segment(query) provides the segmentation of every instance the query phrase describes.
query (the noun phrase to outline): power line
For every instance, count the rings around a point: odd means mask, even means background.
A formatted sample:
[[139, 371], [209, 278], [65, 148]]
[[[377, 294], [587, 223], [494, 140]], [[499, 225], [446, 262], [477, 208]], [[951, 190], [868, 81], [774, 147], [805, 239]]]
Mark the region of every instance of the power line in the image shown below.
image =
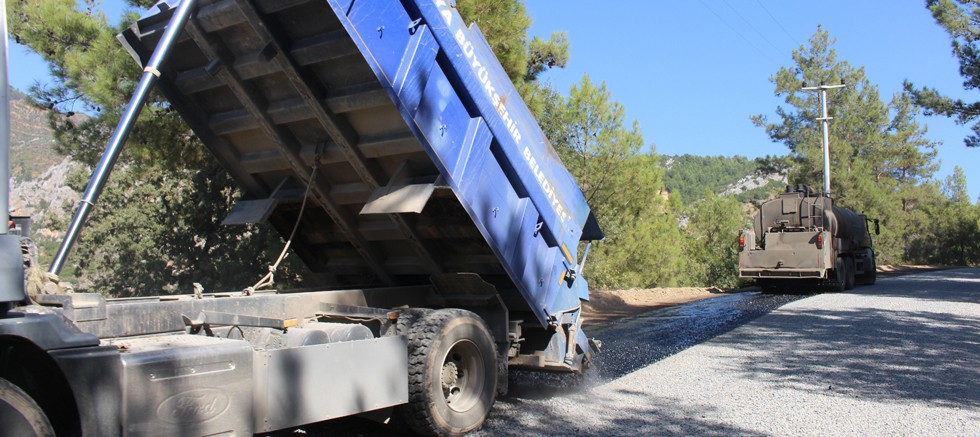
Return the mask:
[[799, 45], [798, 41], [775, 17], [765, 6], [760, 0], [756, 0], [757, 3], [778, 26], [789, 39], [793, 43]]
[[755, 32], [758, 35], [773, 48], [778, 52], [782, 50], [774, 44], [767, 38], [744, 17], [740, 14], [736, 8], [732, 7], [730, 3], [726, 0], [723, 0], [726, 6], [734, 12], [743, 22], [747, 24], [749, 28]]
[[699, 0], [699, 3], [708, 10], [717, 18], [731, 30], [735, 33], [747, 44], [755, 50], [761, 55], [768, 60], [773, 63], [778, 65], [778, 62], [775, 62], [771, 57], [761, 50], [733, 26], [720, 15], [707, 5], [703, 0]]

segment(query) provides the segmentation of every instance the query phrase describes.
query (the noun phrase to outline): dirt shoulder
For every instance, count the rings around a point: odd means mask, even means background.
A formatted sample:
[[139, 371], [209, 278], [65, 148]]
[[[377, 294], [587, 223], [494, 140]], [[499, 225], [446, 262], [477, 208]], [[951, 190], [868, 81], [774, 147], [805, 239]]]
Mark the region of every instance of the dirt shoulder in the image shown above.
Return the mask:
[[877, 277], [888, 277], [899, 276], [908, 274], [944, 270], [957, 267], [953, 266], [933, 265], [885, 265], [877, 267]]
[[[757, 291], [757, 287], [748, 287], [731, 290], [715, 288], [678, 287], [672, 288], [631, 289], [615, 290], [590, 290], [591, 301], [584, 305], [584, 326], [590, 326], [600, 325], [613, 320], [646, 312], [663, 307], [681, 304], [731, 293], [750, 291]], [[952, 268], [948, 266], [928, 265], [887, 265], [878, 267], [878, 277], [891, 277], [909, 274], [941, 270]]]
[[584, 326], [604, 324], [609, 321], [642, 313], [663, 307], [686, 303], [724, 294], [726, 291], [716, 288], [681, 287], [677, 288], [628, 289], [622, 290], [590, 290], [590, 301], [584, 305]]

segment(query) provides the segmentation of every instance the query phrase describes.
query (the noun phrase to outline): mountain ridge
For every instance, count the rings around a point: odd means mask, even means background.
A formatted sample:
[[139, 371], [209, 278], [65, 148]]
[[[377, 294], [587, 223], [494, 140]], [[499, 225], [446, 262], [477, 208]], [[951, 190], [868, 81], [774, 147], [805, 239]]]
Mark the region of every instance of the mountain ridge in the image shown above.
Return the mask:
[[683, 155], [661, 155], [661, 161], [665, 171], [664, 183], [672, 195], [679, 195], [683, 203], [688, 204], [698, 201], [708, 193], [723, 195], [734, 195], [741, 203], [751, 203], [770, 197], [773, 192], [783, 189], [787, 180], [785, 174], [759, 174], [757, 162], [740, 155], [732, 156], [705, 156], [685, 154]]

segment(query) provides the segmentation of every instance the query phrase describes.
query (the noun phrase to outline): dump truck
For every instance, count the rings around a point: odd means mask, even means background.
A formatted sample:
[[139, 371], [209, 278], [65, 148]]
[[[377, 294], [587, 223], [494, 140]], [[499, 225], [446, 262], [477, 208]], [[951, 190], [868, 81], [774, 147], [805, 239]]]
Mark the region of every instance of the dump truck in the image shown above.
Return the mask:
[[599, 346], [582, 331], [582, 305], [590, 292], [583, 271], [590, 242], [604, 237], [572, 175], [565, 168], [475, 25], [466, 25], [449, 0], [168, 0], [159, 2], [117, 37], [145, 72], [84, 194], [50, 272], [57, 273], [88, 215], [149, 92], [157, 88], [242, 189], [243, 195], [226, 220], [228, 224], [267, 222], [280, 231], [321, 287], [295, 291], [257, 289], [109, 300], [100, 293], [24, 294], [22, 238], [10, 231], [0, 239], [0, 422], [5, 433], [102, 436], [258, 434], [354, 415], [382, 421], [393, 417], [420, 434], [460, 435], [481, 427], [497, 396], [506, 392], [508, 368], [561, 372], [582, 372]]
[[790, 186], [776, 198], [762, 204], [753, 218], [753, 226], [739, 235], [739, 277], [754, 279], [764, 292], [783, 290], [814, 290], [818, 288], [830, 288], [837, 291], [852, 289], [856, 283], [874, 285], [876, 278], [876, 264], [874, 250], [868, 224], [874, 223], [875, 233], [879, 233], [879, 223], [849, 209], [835, 206], [832, 198], [805, 185], [799, 184], [794, 188]]

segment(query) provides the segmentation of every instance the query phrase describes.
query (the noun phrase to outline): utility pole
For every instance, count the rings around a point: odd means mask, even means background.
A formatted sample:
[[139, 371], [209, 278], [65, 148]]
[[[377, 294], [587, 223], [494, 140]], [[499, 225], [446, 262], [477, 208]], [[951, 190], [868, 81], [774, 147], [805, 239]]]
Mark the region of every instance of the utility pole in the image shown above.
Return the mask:
[[829, 142], [829, 120], [832, 118], [828, 116], [827, 105], [827, 90], [846, 87], [842, 78], [840, 85], [826, 85], [822, 83], [818, 86], [812, 87], [807, 87], [805, 81], [802, 88], [803, 91], [819, 91], [819, 95], [822, 109], [822, 116], [816, 120], [822, 121], [822, 140], [824, 164], [824, 193], [826, 197], [830, 197], [830, 165]]

